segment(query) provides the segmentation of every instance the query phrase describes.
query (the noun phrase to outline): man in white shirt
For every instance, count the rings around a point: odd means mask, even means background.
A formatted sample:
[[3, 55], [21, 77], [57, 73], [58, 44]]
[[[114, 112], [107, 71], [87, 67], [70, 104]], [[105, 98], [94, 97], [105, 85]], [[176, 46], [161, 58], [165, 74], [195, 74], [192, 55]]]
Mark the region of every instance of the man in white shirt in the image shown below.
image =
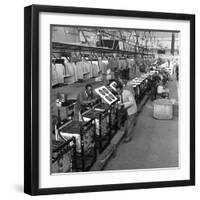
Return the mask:
[[127, 111], [128, 118], [127, 119], [125, 123], [125, 135], [124, 142], [130, 142], [132, 139], [131, 135], [133, 131], [134, 127], [136, 123], [137, 111], [137, 105], [134, 97], [132, 93], [128, 90], [124, 88], [123, 87], [121, 84], [118, 84], [116, 88], [118, 93], [121, 98], [120, 99], [120, 105], [124, 107]]

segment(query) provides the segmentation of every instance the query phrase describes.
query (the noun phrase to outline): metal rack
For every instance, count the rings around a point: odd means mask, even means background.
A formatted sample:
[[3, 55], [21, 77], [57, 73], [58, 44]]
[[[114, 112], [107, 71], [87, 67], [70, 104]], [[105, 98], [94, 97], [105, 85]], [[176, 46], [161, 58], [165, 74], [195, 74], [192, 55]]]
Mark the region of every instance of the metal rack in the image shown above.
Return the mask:
[[75, 139], [73, 136], [72, 138], [66, 141], [64, 140], [56, 141], [54, 140], [52, 144], [52, 156], [51, 163], [52, 161], [51, 169], [51, 173], [56, 173], [60, 172], [64, 173], [73, 171], [74, 168], [76, 168], [76, 164], [74, 161], [74, 157], [76, 153], [76, 150]]
[[96, 141], [95, 129], [94, 120], [89, 120], [88, 122], [72, 121], [72, 120], [58, 128], [58, 132], [61, 137], [65, 140], [67, 140], [70, 138], [74, 137], [75, 139], [76, 152], [74, 155], [74, 160], [75, 164], [73, 170], [76, 171], [88, 171], [94, 163], [96, 160], [96, 145], [95, 141]]
[[111, 131], [110, 110], [109, 106], [108, 106], [104, 104], [99, 104], [95, 106], [95, 108], [88, 111], [82, 114], [83, 119], [94, 119], [96, 127], [96, 143], [98, 150], [99, 148], [99, 153], [102, 153], [105, 149], [110, 143], [111, 137]]
[[111, 126], [110, 124], [111, 130], [111, 138], [116, 134], [120, 127], [118, 122], [119, 112], [119, 111], [115, 104], [114, 104], [110, 106], [110, 122]]

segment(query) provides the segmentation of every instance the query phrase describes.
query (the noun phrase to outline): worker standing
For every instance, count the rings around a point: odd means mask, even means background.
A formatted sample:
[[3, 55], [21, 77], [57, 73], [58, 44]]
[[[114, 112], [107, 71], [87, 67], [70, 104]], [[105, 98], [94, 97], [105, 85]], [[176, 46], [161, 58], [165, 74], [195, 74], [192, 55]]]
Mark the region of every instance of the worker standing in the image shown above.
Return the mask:
[[137, 111], [137, 107], [135, 99], [132, 93], [128, 90], [124, 88], [122, 84], [118, 84], [116, 88], [120, 98], [120, 106], [126, 109], [127, 115], [127, 119], [125, 123], [125, 135], [124, 142], [126, 143], [131, 141], [132, 140], [132, 136], [131, 135], [133, 131], [134, 127], [136, 123]]

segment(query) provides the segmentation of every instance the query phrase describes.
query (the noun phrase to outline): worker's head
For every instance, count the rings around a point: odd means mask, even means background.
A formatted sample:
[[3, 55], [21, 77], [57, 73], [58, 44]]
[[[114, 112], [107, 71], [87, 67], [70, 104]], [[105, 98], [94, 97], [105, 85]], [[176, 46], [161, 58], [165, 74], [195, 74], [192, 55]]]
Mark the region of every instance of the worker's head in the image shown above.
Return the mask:
[[91, 84], [87, 84], [85, 87], [85, 89], [88, 95], [91, 95], [93, 91], [93, 88]]
[[122, 94], [123, 86], [123, 85], [119, 83], [119, 85], [118, 83], [116, 87], [117, 93], [121, 95]]

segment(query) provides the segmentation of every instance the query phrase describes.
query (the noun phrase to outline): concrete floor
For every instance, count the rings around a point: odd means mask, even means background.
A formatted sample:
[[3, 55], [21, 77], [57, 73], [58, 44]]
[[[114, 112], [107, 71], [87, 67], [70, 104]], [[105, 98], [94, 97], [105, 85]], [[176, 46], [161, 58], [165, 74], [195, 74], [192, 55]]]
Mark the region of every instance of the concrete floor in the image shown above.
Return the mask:
[[[178, 116], [174, 116], [172, 120], [157, 120], [152, 117], [153, 108], [151, 100], [149, 100], [139, 115], [136, 126], [132, 134], [133, 140], [129, 143], [122, 143], [118, 146], [117, 151], [115, 156], [110, 159], [104, 169], [105, 170], [111, 170], [134, 169], [161, 168], [174, 167], [178, 167]], [[178, 102], [178, 93], [177, 89], [178, 83], [174, 80], [168, 83], [168, 87], [170, 90], [170, 98], [176, 99]]]

